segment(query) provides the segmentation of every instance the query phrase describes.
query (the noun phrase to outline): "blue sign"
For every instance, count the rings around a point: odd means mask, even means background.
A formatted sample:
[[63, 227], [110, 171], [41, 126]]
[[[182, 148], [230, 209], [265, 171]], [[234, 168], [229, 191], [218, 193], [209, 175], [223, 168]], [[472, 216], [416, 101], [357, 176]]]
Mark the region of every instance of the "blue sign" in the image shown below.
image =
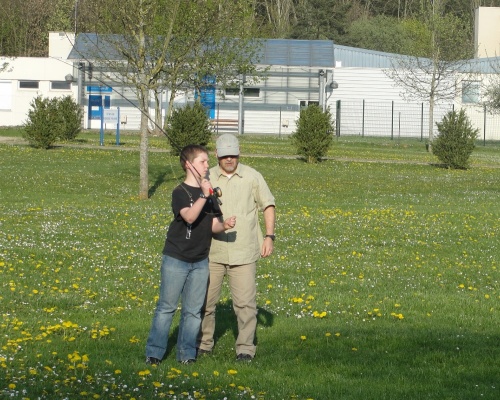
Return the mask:
[[87, 86], [87, 92], [92, 93], [90, 92], [106, 93], [110, 93], [112, 92], [112, 88], [111, 87], [103, 86]]
[[200, 100], [202, 105], [207, 109], [207, 113], [210, 119], [214, 119], [215, 117], [215, 76], [205, 76], [204, 78], [205, 86], [201, 88], [200, 93]]
[[89, 119], [94, 120], [100, 120], [102, 115], [102, 107], [104, 106], [104, 109], [110, 109], [110, 96], [104, 96], [104, 105], [103, 103], [103, 95], [89, 95], [89, 100], [88, 104], [89, 112]]

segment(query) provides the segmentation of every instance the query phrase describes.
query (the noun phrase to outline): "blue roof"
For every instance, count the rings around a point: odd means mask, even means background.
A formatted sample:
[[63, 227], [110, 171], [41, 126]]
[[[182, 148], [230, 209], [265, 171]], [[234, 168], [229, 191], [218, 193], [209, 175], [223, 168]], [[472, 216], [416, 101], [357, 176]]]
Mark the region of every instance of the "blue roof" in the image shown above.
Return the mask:
[[391, 68], [395, 60], [404, 56], [397, 54], [377, 51], [345, 46], [339, 45], [335, 45], [335, 58], [337, 62], [341, 62], [341, 67], [353, 67], [376, 68]]
[[[391, 68], [397, 64], [397, 60], [408, 58], [410, 56], [339, 45], [335, 45], [333, 41], [327, 40], [264, 39], [257, 39], [261, 45], [256, 58], [261, 65], [297, 67], [324, 67], [328, 68], [335, 67], [336, 63], [341, 63], [341, 67], [376, 68]], [[69, 55], [68, 59], [94, 59], [102, 57], [112, 60], [122, 59], [121, 55], [116, 50], [113, 44], [120, 40], [119, 35], [101, 35], [93, 33], [82, 33], [77, 35], [76, 41]], [[461, 62], [463, 71], [473, 71], [479, 73], [498, 73], [500, 62], [500, 57], [465, 60]]]
[[334, 42], [327, 40], [304, 40], [282, 39], [269, 39], [261, 41], [262, 45], [260, 61], [261, 64], [269, 65], [294, 66], [299, 67], [303, 66], [310, 67], [333, 67], [335, 62], [334, 51]]
[[[261, 46], [257, 56], [258, 64], [269, 65], [319, 67], [330, 67], [334, 65], [334, 45], [332, 41], [324, 40], [303, 40], [281, 39], [258, 39]], [[101, 35], [93, 33], [81, 33], [77, 35], [75, 43], [69, 55], [68, 59], [96, 59], [104, 56], [111, 60], [117, 60], [122, 58], [113, 45], [120, 38], [115, 35]]]

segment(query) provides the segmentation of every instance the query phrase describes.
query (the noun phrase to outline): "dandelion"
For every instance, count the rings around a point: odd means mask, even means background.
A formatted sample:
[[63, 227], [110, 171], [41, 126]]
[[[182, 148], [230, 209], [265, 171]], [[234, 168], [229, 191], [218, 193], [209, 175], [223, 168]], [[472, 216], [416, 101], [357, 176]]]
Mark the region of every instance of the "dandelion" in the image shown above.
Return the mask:
[[231, 369], [230, 369], [226, 372], [230, 375], [235, 375], [237, 374], [237, 370]]
[[214, 372], [213, 370], [213, 374], [216, 378], [217, 377], [221, 374], [219, 372], [215, 370]]
[[131, 336], [133, 337], [129, 339], [129, 342], [132, 343], [136, 343], [140, 342], [140, 338], [139, 340], [135, 335], [133, 336]]
[[301, 338], [300, 339], [303, 341], [304, 341], [308, 338], [304, 335], [303, 335], [299, 337]]

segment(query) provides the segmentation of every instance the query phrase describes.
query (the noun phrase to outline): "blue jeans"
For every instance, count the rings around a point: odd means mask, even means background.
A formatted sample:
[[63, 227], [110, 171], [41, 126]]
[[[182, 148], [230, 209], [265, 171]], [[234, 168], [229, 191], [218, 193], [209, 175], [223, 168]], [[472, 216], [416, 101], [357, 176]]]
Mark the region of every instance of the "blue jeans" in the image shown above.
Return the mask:
[[146, 356], [162, 360], [167, 350], [168, 337], [173, 317], [177, 309], [179, 299], [182, 295], [181, 316], [177, 341], [177, 360], [182, 361], [196, 358], [196, 341], [200, 329], [201, 319], [200, 315], [206, 293], [209, 273], [208, 259], [193, 263], [186, 262], [167, 256], [163, 254], [161, 269], [161, 283], [159, 297], [146, 346]]

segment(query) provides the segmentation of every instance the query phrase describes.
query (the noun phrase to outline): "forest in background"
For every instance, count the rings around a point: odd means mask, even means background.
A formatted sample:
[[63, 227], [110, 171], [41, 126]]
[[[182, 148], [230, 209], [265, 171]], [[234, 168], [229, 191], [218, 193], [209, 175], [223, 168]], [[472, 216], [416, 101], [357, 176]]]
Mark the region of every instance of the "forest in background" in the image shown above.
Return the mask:
[[[430, 10], [441, 18], [451, 18], [470, 41], [462, 44], [473, 54], [474, 11], [478, 6], [489, 7], [500, 6], [500, 0], [238, 0], [241, 4], [245, 3], [249, 10], [246, 26], [255, 38], [328, 39], [338, 44], [380, 51], [421, 56], [427, 56], [425, 49], [429, 40], [429, 20]], [[48, 31], [115, 33], [123, 33], [131, 28], [102, 22], [110, 20], [109, 16], [118, 8], [127, 7], [127, 0], [0, 0], [0, 56], [13, 57], [43, 57], [48, 55]], [[169, 0], [132, 0], [144, 3], [164, 3], [168, 8]], [[191, 1], [216, 2], [219, 0], [187, 0]]]

